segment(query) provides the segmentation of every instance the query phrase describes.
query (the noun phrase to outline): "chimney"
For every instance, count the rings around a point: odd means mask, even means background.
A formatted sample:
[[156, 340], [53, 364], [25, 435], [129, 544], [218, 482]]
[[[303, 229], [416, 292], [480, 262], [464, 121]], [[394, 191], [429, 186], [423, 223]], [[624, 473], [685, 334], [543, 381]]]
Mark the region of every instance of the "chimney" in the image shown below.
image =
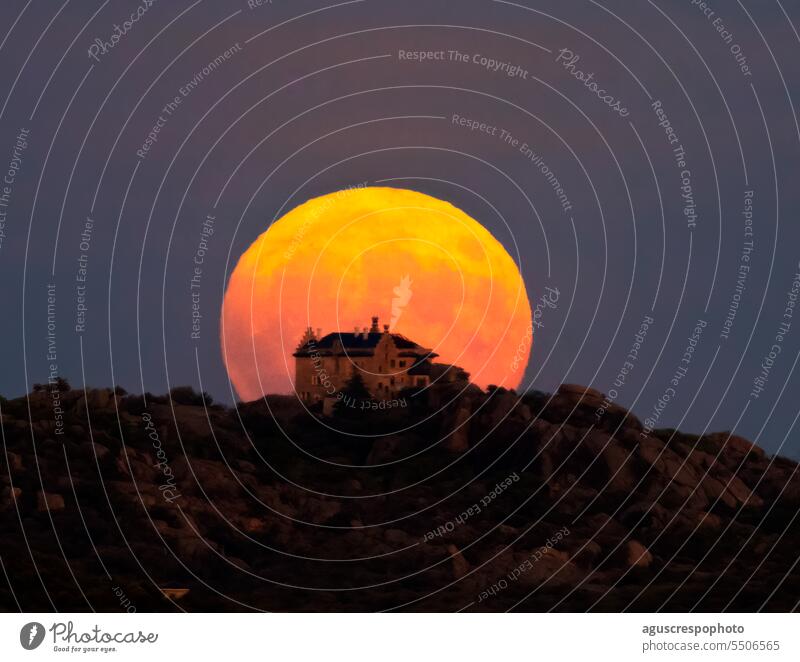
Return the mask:
[[370, 330], [371, 333], [380, 333], [378, 321], [379, 323], [379, 317], [374, 315], [371, 319], [372, 323]]
[[368, 337], [368, 329], [367, 327], [363, 327], [363, 338], [365, 341]]
[[384, 323], [383, 328], [384, 333], [389, 333], [390, 324], [385, 324]]

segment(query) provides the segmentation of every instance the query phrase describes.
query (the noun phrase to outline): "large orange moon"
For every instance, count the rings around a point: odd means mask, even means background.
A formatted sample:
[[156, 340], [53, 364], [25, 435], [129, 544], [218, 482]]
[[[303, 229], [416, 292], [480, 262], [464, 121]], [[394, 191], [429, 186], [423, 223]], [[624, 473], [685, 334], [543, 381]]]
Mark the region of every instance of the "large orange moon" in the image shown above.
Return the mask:
[[457, 364], [471, 374], [471, 381], [484, 389], [489, 383], [512, 388], [519, 386], [531, 350], [531, 309], [520, 270], [503, 246], [480, 223], [449, 203], [415, 191], [383, 187], [355, 187], [309, 200], [270, 225], [241, 256], [230, 278], [224, 299], [221, 326], [222, 351], [229, 377], [241, 401], [251, 401], [269, 393], [293, 393], [294, 351], [308, 326], [325, 334], [369, 326], [371, 317], [380, 316], [380, 323], [439, 354], [438, 362]]

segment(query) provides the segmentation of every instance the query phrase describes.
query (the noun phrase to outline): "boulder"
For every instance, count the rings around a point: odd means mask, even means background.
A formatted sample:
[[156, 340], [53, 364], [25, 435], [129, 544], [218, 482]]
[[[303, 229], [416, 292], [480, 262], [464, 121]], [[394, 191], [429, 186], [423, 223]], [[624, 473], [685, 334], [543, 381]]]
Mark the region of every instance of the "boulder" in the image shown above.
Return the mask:
[[640, 440], [637, 451], [642, 460], [649, 464], [669, 482], [673, 482], [681, 486], [694, 489], [701, 484], [700, 475], [690, 459], [683, 458], [666, 446], [660, 440], [650, 438]]
[[762, 458], [765, 456], [764, 450], [755, 444], [741, 437], [734, 435], [729, 432], [720, 432], [711, 434], [705, 436], [705, 439], [709, 441], [717, 447], [723, 449], [721, 454], [730, 453], [734, 453], [738, 455], [746, 455], [750, 453], [757, 457]]
[[571, 560], [568, 552], [549, 547], [543, 546], [524, 553], [517, 553], [513, 555], [514, 566], [510, 569], [508, 577], [526, 587], [530, 588], [538, 586], [546, 582], [548, 587], [574, 584], [581, 574], [576, 565]]
[[728, 507], [732, 508], [736, 506], [736, 499], [726, 489], [724, 484], [712, 476], [705, 476], [702, 481], [701, 486], [710, 502], [713, 503], [719, 500]]
[[563, 398], [575, 404], [579, 404], [595, 408], [601, 407], [607, 397], [601, 392], [593, 388], [574, 384], [561, 384], [558, 389], [557, 394]]
[[720, 528], [722, 523], [721, 519], [718, 515], [711, 513], [706, 512], [698, 513], [698, 519], [700, 527], [702, 527], [715, 530]]
[[466, 575], [470, 571], [471, 567], [468, 561], [463, 557], [458, 548], [454, 545], [451, 544], [447, 546], [447, 551], [451, 556], [451, 566], [454, 579], [460, 579]]
[[630, 453], [613, 439], [603, 432], [593, 430], [586, 435], [582, 443], [589, 451], [593, 455], [597, 456], [593, 466], [600, 465], [602, 476], [600, 477], [601, 483], [594, 486], [604, 492], [613, 493], [628, 492], [637, 484], [637, 477], [634, 471], [634, 463]]
[[93, 446], [94, 453], [97, 457], [97, 458], [102, 460], [104, 458], [110, 453], [109, 449], [105, 446], [99, 443], [93, 442], [92, 446]]
[[174, 542], [175, 548], [177, 553], [181, 559], [196, 562], [201, 562], [207, 559], [217, 557], [216, 550], [218, 553], [218, 546], [210, 540], [198, 537], [189, 531], [187, 534], [176, 538]]
[[22, 494], [22, 488], [6, 486], [0, 492], [0, 508], [11, 507], [15, 501], [16, 503]]
[[65, 502], [62, 495], [40, 491], [37, 494], [37, 509], [39, 512], [52, 511], [59, 511], [65, 509]]
[[638, 439], [637, 452], [641, 459], [650, 465], [656, 464], [665, 446], [659, 439], [650, 436]]
[[491, 397], [490, 401], [486, 404], [482, 411], [482, 419], [488, 426], [493, 427], [500, 425], [504, 421], [509, 420], [522, 421], [526, 422], [530, 420], [531, 416], [530, 408], [522, 402], [520, 396], [513, 392], [494, 392]]
[[659, 503], [637, 503], [627, 508], [619, 517], [620, 522], [632, 531], [643, 529], [653, 529], [660, 530], [672, 519], [672, 513]]
[[266, 528], [265, 522], [261, 519], [254, 517], [245, 517], [242, 522], [242, 527], [247, 533], [254, 534], [262, 533]]
[[646, 568], [650, 566], [653, 561], [653, 557], [649, 550], [636, 540], [629, 540], [622, 546], [622, 559], [627, 567]]
[[570, 539], [568, 544], [570, 545], [570, 557], [574, 562], [591, 568], [602, 553], [602, 548], [600, 544], [593, 540], [574, 540]]
[[[192, 459], [190, 464], [184, 457], [179, 457], [172, 462], [168, 462], [167, 467], [171, 466], [175, 479], [182, 491], [203, 491], [209, 495], [229, 497], [234, 498], [240, 496], [242, 488], [230, 468], [218, 462], [200, 459]], [[159, 471], [165, 475], [164, 481], [168, 476], [168, 470], [163, 469]]]
[[649, 487], [649, 495], [657, 499], [668, 508], [693, 511], [707, 509], [709, 505], [708, 500], [702, 487], [698, 486], [694, 487], [677, 482], [659, 474], [660, 480], [652, 481]]
[[627, 529], [605, 512], [600, 512], [587, 517], [582, 522], [584, 529], [593, 537], [603, 537], [620, 538], [627, 533]]
[[736, 476], [731, 476], [726, 483], [726, 490], [739, 504], [746, 505], [750, 507], [761, 507], [764, 503], [760, 497], [754, 493]]

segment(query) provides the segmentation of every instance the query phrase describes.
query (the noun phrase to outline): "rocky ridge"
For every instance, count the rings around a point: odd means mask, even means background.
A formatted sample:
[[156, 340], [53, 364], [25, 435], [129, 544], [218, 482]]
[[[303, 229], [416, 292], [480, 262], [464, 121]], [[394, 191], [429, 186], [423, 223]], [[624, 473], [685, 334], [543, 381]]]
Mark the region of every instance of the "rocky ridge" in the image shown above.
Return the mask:
[[667, 429], [645, 434], [637, 418], [592, 389], [564, 384], [556, 394], [467, 391], [439, 411], [413, 399], [409, 409], [329, 421], [307, 413], [291, 398], [278, 396], [232, 408], [217, 406], [185, 387], [163, 397], [126, 395], [121, 389], [65, 390], [58, 394], [63, 419], [54, 419], [52, 394], [43, 388], [22, 399], [0, 401], [4, 449], [0, 471], [0, 559], [11, 584], [0, 582], [0, 609], [33, 611], [216, 610], [487, 610], [788, 610], [797, 607], [800, 578], [796, 563], [799, 537], [800, 475], [793, 460], [770, 456], [747, 440], [723, 432], [698, 437]]

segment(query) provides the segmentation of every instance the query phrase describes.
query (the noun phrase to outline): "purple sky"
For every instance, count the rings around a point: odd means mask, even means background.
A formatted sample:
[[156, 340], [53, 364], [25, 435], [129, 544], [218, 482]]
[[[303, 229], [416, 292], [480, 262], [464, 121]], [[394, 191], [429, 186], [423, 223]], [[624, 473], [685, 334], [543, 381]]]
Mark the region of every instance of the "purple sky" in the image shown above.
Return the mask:
[[[232, 400], [219, 348], [217, 319], [226, 279], [240, 254], [275, 218], [308, 198], [365, 182], [413, 188], [450, 201], [488, 227], [518, 261], [534, 307], [550, 286], [562, 291], [557, 309], [548, 309], [525, 380], [533, 389], [552, 390], [561, 382], [591, 383], [645, 419], [658, 409], [657, 425], [694, 431], [734, 429], [774, 451], [800, 455], [794, 424], [800, 387], [794, 368], [800, 346], [800, 319], [786, 310], [800, 262], [800, 226], [797, 219], [800, 133], [794, 103], [800, 95], [799, 10], [786, 1], [711, 2], [708, 16], [689, 1], [626, 2], [360, 1], [336, 3], [274, 0], [253, 8], [242, 2], [5, 0], [0, 31], [0, 166], [7, 183], [0, 185], [1, 393], [13, 397], [48, 377], [51, 364], [75, 385], [122, 385], [132, 391], [163, 392], [177, 383], [201, 386], [223, 402]], [[216, 218], [203, 265], [201, 338], [192, 340], [191, 275], [204, 221]], [[645, 318], [654, 320], [623, 384], [617, 379]], [[452, 121], [454, 115], [480, 121], [498, 131], [473, 131]], [[48, 287], [52, 283], [55, 303], [48, 312]]]

